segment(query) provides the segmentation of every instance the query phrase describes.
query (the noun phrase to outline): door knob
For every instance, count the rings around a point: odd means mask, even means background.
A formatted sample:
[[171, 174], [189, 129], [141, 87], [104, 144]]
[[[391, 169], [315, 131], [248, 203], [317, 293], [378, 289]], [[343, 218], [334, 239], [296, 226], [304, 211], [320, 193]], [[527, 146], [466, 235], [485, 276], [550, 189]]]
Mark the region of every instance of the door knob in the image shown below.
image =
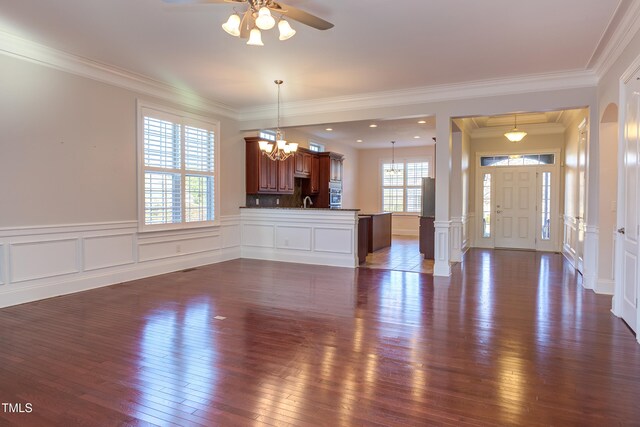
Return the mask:
[[625, 229], [623, 226], [622, 228], [620, 228], [616, 231], [621, 234], [625, 234]]
[[501, 210], [497, 210], [496, 213], [499, 214], [503, 212]]

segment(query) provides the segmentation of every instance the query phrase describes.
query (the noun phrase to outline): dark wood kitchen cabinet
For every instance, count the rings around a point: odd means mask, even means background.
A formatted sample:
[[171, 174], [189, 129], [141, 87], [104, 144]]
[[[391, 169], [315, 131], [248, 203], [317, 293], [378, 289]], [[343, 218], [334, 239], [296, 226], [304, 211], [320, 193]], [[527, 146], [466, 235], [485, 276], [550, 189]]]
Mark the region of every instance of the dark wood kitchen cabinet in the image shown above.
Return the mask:
[[294, 176], [301, 178], [308, 178], [311, 176], [312, 168], [312, 161], [315, 156], [308, 150], [300, 146], [295, 154], [295, 169]]
[[[342, 181], [343, 155], [335, 152], [323, 152], [318, 154], [319, 163], [318, 174], [318, 192], [317, 201], [314, 207], [327, 208], [332, 207], [341, 206], [342, 188]], [[338, 197], [341, 201], [338, 203], [332, 203], [332, 199]]]
[[255, 137], [245, 137], [246, 147], [246, 194], [293, 194], [294, 190], [294, 179], [295, 159], [293, 155], [284, 161], [274, 161], [270, 159], [260, 151], [258, 143], [259, 138]]

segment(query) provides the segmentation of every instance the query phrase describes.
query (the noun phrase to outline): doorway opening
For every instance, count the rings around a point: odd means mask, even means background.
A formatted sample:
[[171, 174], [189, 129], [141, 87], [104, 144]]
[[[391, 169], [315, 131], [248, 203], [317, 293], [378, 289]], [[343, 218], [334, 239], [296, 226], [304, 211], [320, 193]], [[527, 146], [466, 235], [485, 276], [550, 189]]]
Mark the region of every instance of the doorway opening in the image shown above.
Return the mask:
[[558, 251], [559, 221], [559, 151], [516, 154], [478, 154], [478, 186], [477, 190], [480, 216], [479, 238], [482, 246], [486, 247], [551, 251]]

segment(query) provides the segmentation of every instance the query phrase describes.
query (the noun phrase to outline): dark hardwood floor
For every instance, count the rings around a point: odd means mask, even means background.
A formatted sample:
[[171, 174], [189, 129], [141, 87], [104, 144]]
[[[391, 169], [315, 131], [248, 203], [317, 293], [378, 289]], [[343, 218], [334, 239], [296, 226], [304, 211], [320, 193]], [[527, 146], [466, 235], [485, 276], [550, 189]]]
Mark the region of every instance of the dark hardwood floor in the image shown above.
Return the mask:
[[624, 323], [610, 314], [611, 298], [583, 290], [576, 275], [559, 254], [471, 250], [450, 279], [433, 278], [427, 274], [370, 269], [357, 270], [246, 260], [237, 260], [0, 310], [0, 402], [32, 406], [31, 413], [10, 413], [0, 406], [0, 425], [32, 426], [201, 425], [207, 426], [288, 425], [366, 426], [387, 425], [510, 425], [603, 426], [640, 424], [640, 346]]

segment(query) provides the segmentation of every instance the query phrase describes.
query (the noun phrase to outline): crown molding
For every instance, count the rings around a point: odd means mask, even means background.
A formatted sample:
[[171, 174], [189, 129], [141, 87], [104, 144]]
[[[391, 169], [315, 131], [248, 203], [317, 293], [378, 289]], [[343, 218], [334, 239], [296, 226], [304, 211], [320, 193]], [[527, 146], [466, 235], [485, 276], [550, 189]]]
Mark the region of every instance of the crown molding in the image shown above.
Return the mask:
[[[394, 107], [439, 102], [546, 91], [591, 87], [596, 87], [598, 80], [596, 74], [588, 69], [564, 72], [461, 83], [421, 87], [400, 90], [375, 92], [339, 97], [300, 101], [281, 104], [281, 109], [285, 117], [291, 117], [315, 114], [355, 111], [372, 108]], [[239, 119], [244, 122], [272, 118], [273, 114], [274, 104], [268, 104], [239, 110]]]
[[[534, 124], [522, 126], [519, 126], [519, 129], [525, 131], [529, 135], [537, 135], [560, 134], [565, 132], [566, 128], [562, 123], [544, 123], [542, 124]], [[508, 126], [497, 126], [493, 127], [488, 127], [475, 129], [470, 132], [470, 136], [473, 138], [486, 138], [503, 137], [505, 133], [511, 130], [512, 128]]]
[[[599, 56], [590, 60], [589, 65], [593, 64], [592, 68], [595, 72], [598, 78], [602, 78], [609, 70], [620, 56], [640, 29], [640, 2], [636, 1], [631, 1], [630, 5], [620, 20], [619, 24]], [[615, 24], [615, 13], [610, 24]], [[599, 46], [594, 53], [599, 51]]]
[[0, 53], [69, 73], [132, 91], [144, 95], [151, 96], [209, 113], [237, 119], [237, 112], [230, 107], [204, 98], [194, 92], [178, 88], [142, 75], [45, 46], [4, 31], [0, 30]]

